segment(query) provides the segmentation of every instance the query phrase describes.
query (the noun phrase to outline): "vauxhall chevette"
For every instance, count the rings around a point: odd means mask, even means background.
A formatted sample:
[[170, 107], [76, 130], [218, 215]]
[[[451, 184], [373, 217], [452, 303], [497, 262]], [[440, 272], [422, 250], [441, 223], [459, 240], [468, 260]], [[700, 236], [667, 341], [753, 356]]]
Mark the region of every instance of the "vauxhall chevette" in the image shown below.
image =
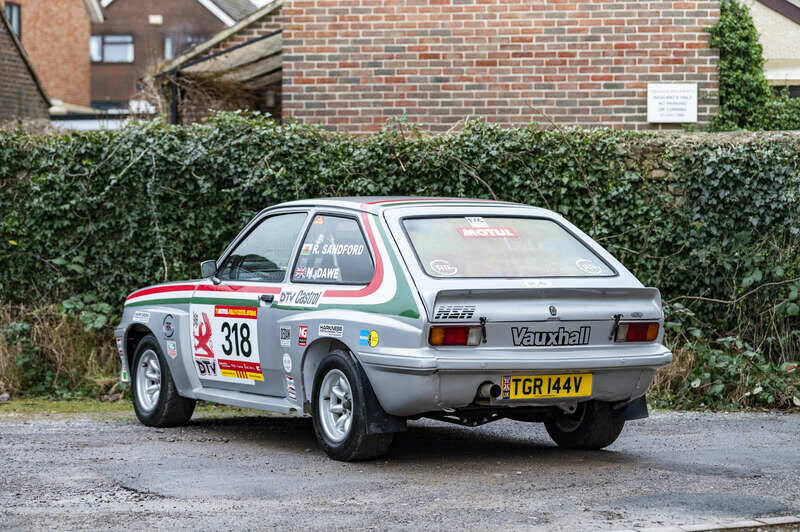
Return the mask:
[[407, 421], [426, 417], [473, 427], [501, 419], [542, 423], [555, 443], [563, 448], [601, 449], [615, 442], [626, 421], [648, 417], [645, 395], [658, 368], [671, 362], [672, 354], [663, 344], [663, 315], [659, 290], [643, 286], [620, 262], [576, 226], [549, 210], [508, 202], [447, 198], [357, 198], [298, 200], [269, 207], [253, 218], [217, 259], [201, 263], [202, 279], [161, 284], [135, 291], [126, 299], [122, 321], [115, 331], [123, 381], [130, 381], [135, 414], [145, 426], [166, 427], [188, 423], [198, 399], [294, 416], [311, 416], [316, 439], [330, 458], [348, 461], [386, 455], [396, 433], [406, 430]]

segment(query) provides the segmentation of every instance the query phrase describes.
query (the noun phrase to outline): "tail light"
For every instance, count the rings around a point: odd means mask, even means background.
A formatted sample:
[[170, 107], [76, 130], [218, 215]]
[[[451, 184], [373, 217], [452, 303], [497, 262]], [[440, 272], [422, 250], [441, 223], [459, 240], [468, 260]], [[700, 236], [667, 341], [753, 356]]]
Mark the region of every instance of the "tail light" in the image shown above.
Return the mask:
[[438, 326], [430, 327], [429, 338], [430, 345], [439, 346], [476, 346], [480, 344], [482, 336], [481, 326], [450, 326], [446, 327]]
[[655, 322], [620, 322], [617, 327], [615, 338], [616, 342], [648, 342], [653, 341], [657, 338], [659, 331], [659, 323]]

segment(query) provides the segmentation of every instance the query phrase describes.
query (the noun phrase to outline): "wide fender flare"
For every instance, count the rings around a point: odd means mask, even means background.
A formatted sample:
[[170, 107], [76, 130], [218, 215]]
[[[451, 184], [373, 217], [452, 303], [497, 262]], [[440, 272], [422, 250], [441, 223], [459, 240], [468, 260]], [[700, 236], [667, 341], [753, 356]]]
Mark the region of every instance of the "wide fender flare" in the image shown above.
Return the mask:
[[301, 369], [304, 403], [304, 411], [312, 412], [314, 407], [311, 403], [314, 383], [318, 368], [326, 356], [333, 350], [339, 350], [347, 354], [359, 369], [366, 397], [367, 417], [367, 434], [375, 434], [407, 431], [406, 419], [388, 414], [380, 404], [369, 379], [354, 351], [341, 341], [330, 338], [320, 338], [309, 345], [303, 355]]

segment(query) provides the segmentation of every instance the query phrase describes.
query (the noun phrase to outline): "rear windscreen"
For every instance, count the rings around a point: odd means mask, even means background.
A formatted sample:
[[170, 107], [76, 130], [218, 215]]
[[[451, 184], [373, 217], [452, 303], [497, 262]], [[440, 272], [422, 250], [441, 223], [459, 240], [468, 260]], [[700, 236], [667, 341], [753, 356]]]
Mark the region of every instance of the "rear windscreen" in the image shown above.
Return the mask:
[[441, 278], [496, 277], [577, 277], [612, 276], [616, 273], [579, 240], [554, 221], [539, 218], [495, 217], [439, 217], [435, 218], [404, 218], [403, 223], [423, 268], [428, 275]]

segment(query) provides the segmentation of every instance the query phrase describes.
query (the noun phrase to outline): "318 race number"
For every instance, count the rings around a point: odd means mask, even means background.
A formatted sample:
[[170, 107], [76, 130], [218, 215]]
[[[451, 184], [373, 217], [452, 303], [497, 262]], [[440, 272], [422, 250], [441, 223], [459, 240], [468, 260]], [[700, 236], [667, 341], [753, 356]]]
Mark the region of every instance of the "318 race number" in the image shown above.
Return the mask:
[[252, 346], [250, 342], [250, 329], [248, 324], [244, 323], [232, 323], [226, 321], [222, 323], [221, 330], [225, 337], [225, 342], [222, 347], [223, 353], [227, 356], [235, 355], [236, 356], [250, 357], [252, 352]]

